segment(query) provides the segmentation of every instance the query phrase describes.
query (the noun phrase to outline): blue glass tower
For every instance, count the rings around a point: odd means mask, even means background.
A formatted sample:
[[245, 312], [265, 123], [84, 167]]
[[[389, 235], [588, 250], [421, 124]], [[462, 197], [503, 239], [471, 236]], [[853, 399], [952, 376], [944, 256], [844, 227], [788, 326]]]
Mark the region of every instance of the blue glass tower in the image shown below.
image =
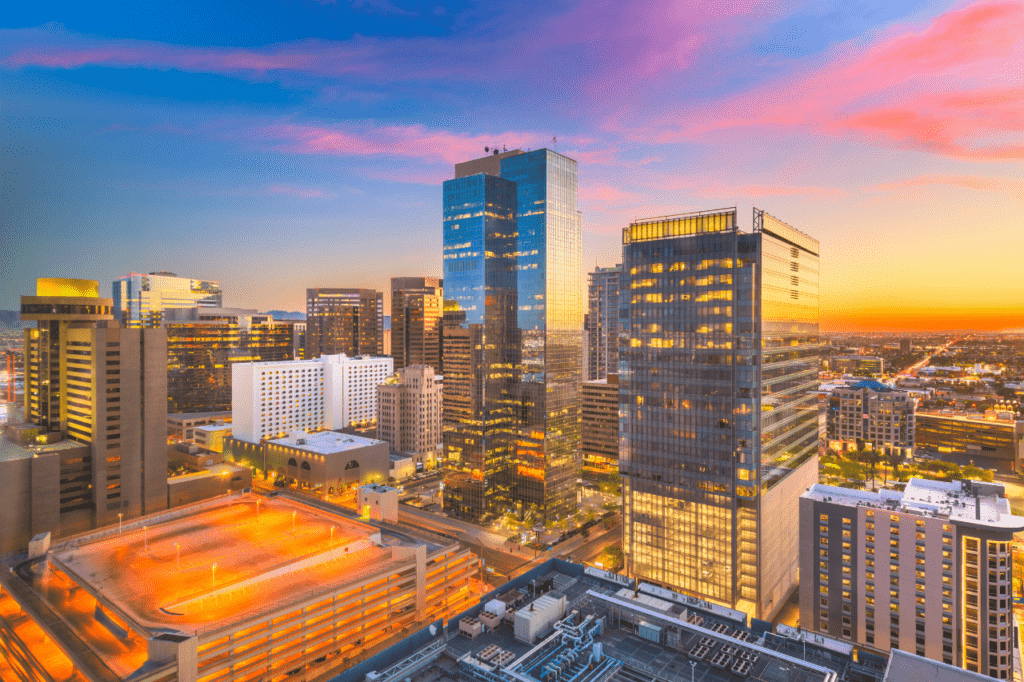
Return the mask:
[[445, 389], [446, 512], [470, 518], [510, 511], [545, 519], [570, 514], [575, 508], [580, 436], [578, 392], [582, 376], [583, 292], [580, 215], [577, 209], [577, 163], [549, 149], [523, 153], [518, 150], [457, 165], [457, 178], [444, 183]]

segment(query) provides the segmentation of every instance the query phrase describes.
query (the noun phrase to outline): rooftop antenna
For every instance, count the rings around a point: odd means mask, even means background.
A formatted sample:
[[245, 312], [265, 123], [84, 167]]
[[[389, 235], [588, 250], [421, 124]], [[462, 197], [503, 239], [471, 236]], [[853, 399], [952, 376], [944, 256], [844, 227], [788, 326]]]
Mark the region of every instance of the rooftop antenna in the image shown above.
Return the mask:
[[553, 136], [553, 142], [554, 150], [557, 151], [557, 136]]

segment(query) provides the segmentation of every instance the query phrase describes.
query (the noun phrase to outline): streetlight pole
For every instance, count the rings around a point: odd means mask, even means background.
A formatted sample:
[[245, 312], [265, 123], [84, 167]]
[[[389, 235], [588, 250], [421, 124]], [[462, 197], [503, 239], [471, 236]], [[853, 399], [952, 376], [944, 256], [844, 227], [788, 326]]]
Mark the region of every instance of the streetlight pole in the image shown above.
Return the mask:
[[180, 573], [180, 543], [175, 542], [176, 554], [176, 568]]
[[121, 535], [123, 528], [122, 523], [123, 517], [123, 513], [119, 513], [118, 515], [119, 519], [119, 535]]
[[216, 563], [213, 563], [211, 569], [211, 589], [215, 588], [215, 573], [217, 565]]
[[148, 551], [148, 526], [144, 526], [143, 528], [144, 532], [144, 549], [147, 553]]
[[292, 517], [292, 533], [295, 534], [295, 524], [297, 512], [293, 510]]
[[262, 500], [261, 499], [257, 499], [256, 506], [256, 512], [257, 520], [259, 517], [260, 505]]
[[690, 661], [691, 669], [691, 682], [694, 682], [695, 678], [695, 673], [696, 661]]
[[330, 529], [330, 548], [333, 549], [333, 538], [335, 527], [332, 525]]

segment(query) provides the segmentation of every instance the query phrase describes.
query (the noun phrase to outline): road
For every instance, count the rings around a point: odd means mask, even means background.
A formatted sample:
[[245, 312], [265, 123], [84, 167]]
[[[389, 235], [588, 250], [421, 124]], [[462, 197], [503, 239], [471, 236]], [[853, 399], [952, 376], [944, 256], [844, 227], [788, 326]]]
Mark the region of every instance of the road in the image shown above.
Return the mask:
[[930, 354], [916, 364], [900, 373], [898, 376], [902, 378], [911, 377], [916, 377], [918, 371], [928, 364], [932, 357], [946, 351], [951, 346], [960, 340], [959, 338], [954, 338], [948, 342], [941, 348]]

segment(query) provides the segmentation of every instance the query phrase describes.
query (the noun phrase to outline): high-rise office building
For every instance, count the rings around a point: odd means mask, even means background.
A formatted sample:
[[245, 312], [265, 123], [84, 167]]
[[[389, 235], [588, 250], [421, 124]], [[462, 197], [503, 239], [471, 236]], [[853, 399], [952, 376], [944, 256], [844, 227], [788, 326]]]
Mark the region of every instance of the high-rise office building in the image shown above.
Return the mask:
[[118, 521], [119, 516], [135, 517], [167, 508], [166, 390], [167, 372], [166, 334], [163, 329], [128, 329], [114, 323], [113, 300], [98, 297], [98, 282], [86, 280], [39, 279], [36, 296], [22, 296], [21, 320], [38, 323], [36, 327], [25, 329], [25, 418], [45, 434], [65, 434], [71, 443], [88, 445], [88, 451], [60, 461], [60, 489], [51, 492], [60, 498], [60, 528], [63, 535]]
[[599, 268], [589, 274], [587, 341], [586, 351], [587, 357], [587, 380], [599, 380], [618, 372], [618, 347], [620, 279], [622, 267], [619, 263], [613, 267]]
[[231, 389], [232, 365], [240, 362], [285, 361], [294, 359], [295, 337], [294, 320], [277, 321], [255, 310], [197, 307], [192, 309], [168, 311], [162, 324], [167, 333], [167, 392], [168, 410], [171, 414], [231, 411], [232, 394]]
[[379, 356], [383, 354], [383, 333], [384, 329], [383, 294], [371, 289], [313, 288], [307, 290], [307, 306], [305, 358], [312, 359], [325, 355], [346, 354], [350, 356], [362, 355]]
[[735, 208], [641, 220], [624, 230], [622, 289], [629, 296], [624, 331], [629, 337], [620, 349], [620, 471], [623, 477], [623, 545], [629, 571], [636, 576], [764, 618], [777, 612], [797, 584], [797, 525], [793, 510], [801, 493], [817, 481], [818, 412], [816, 391], [819, 353], [817, 241], [755, 208], [753, 233], [739, 232]]
[[516, 184], [494, 175], [482, 173], [445, 181], [443, 222], [445, 302], [443, 339], [445, 380], [443, 388], [444, 512], [466, 518], [476, 518], [511, 504], [513, 424], [518, 415], [515, 389], [519, 352], [516, 318]]
[[1013, 679], [1013, 652], [1016, 646], [1012, 599], [1013, 585], [1012, 545], [1015, 533], [1024, 531], [1024, 518], [1013, 515], [1002, 484], [967, 481], [934, 481], [913, 478], [903, 491], [883, 490], [876, 493], [815, 484], [799, 499], [800, 539], [800, 626], [882, 653], [899, 649], [998, 679]]
[[395, 361], [395, 368], [401, 368], [413, 365], [430, 365], [438, 374], [442, 373], [442, 321], [444, 300], [441, 279], [425, 277], [398, 277], [391, 280], [391, 354]]
[[222, 293], [219, 283], [215, 281], [183, 278], [169, 272], [156, 272], [148, 274], [131, 273], [113, 281], [113, 306], [117, 320], [125, 327], [158, 327], [167, 310], [222, 306]]
[[578, 389], [581, 381], [583, 296], [580, 214], [577, 210], [577, 162], [545, 148], [524, 154], [517, 150], [457, 165], [456, 178], [444, 184], [445, 376], [445, 449], [450, 481], [445, 488], [445, 508], [452, 513], [473, 517], [506, 509], [551, 518], [570, 513], [575, 507], [580, 437]]
[[829, 447], [836, 450], [848, 450], [866, 447], [890, 453], [897, 453], [908, 456], [913, 453], [917, 399], [906, 392], [897, 390], [873, 380], [864, 380], [845, 387], [835, 387], [827, 399], [826, 420], [826, 435]]
[[392, 451], [404, 453], [412, 458], [417, 470], [433, 469], [438, 465], [442, 450], [442, 385], [441, 376], [435, 374], [433, 368], [428, 365], [413, 365], [398, 370], [396, 376], [377, 386], [377, 438], [390, 443]]
[[605, 379], [583, 382], [581, 389], [581, 439], [582, 467], [584, 472], [600, 476], [618, 476], [619, 426], [619, 387], [617, 374], [609, 374]]

